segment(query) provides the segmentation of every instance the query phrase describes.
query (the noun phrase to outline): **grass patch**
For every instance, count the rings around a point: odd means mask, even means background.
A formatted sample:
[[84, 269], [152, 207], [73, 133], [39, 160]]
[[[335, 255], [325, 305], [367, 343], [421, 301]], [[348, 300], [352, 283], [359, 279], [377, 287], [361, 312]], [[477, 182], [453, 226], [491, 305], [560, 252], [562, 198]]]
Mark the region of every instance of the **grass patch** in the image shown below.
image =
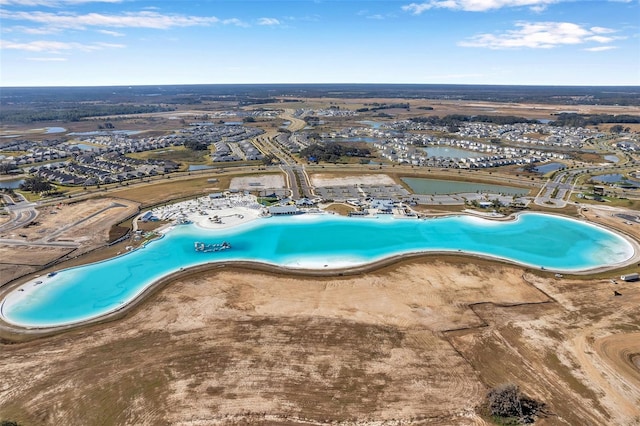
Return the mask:
[[161, 181], [126, 189], [112, 191], [109, 195], [115, 197], [123, 198], [141, 203], [143, 208], [177, 199], [200, 196], [219, 190], [219, 188], [229, 188], [230, 176], [218, 176], [218, 182], [213, 183], [209, 182], [210, 177], [201, 177], [189, 179], [172, 180], [168, 179]]
[[606, 196], [601, 197], [602, 202], [594, 199], [579, 199], [574, 195], [572, 195], [572, 199], [583, 204], [587, 204], [600, 205], [605, 204], [608, 206], [617, 207], [621, 207], [636, 210], [640, 210], [640, 200], [633, 199], [612, 197]]
[[110, 228], [109, 234], [108, 241], [111, 242], [115, 241], [120, 238], [124, 237], [129, 231], [130, 227], [118, 226], [120, 225], [115, 225]]
[[34, 202], [38, 201], [42, 199], [42, 196], [39, 194], [32, 193], [28, 191], [24, 191], [15, 189], [14, 192], [23, 196], [26, 200], [30, 202]]
[[578, 151], [571, 154], [574, 155], [576, 161], [579, 161], [587, 163], [601, 163], [605, 162], [603, 155], [595, 153], [582, 152]]
[[258, 203], [263, 205], [266, 206], [270, 206], [277, 203], [278, 202], [278, 198], [270, 197], [258, 197], [257, 200]]
[[211, 151], [207, 150], [197, 151], [189, 149], [183, 146], [175, 146], [164, 148], [136, 153], [127, 154], [127, 157], [143, 160], [153, 159], [156, 160], [204, 164], [213, 164], [210, 160]]
[[353, 207], [346, 204], [340, 203], [334, 203], [329, 205], [324, 209], [324, 210], [336, 213], [343, 216], [347, 216], [350, 212], [353, 212], [357, 210]]

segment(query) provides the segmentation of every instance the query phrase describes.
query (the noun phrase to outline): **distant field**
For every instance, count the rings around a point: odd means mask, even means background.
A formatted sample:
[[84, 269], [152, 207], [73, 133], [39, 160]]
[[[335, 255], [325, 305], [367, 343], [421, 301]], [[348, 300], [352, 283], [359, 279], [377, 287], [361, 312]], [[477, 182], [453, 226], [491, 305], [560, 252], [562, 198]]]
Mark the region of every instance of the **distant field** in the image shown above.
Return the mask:
[[[300, 103], [290, 104], [289, 107], [312, 109], [327, 109], [332, 106], [338, 106], [342, 109], [354, 111], [363, 108], [375, 108], [375, 103], [381, 104], [410, 103], [409, 111], [403, 108], [385, 109], [360, 113], [359, 117], [351, 118], [356, 121], [370, 119], [378, 113], [388, 113], [397, 118], [413, 116], [443, 116], [451, 114], [474, 115], [510, 115], [533, 119], [548, 119], [553, 120], [553, 114], [568, 110], [575, 111], [581, 114], [621, 114], [640, 115], [640, 106], [588, 105], [581, 105], [569, 106], [561, 104], [511, 103], [462, 100], [418, 99], [378, 98], [345, 99], [341, 98], [324, 98], [320, 99], [307, 99]], [[268, 104], [272, 108], [282, 108], [282, 104]], [[434, 110], [423, 110], [418, 107], [432, 107]], [[383, 122], [388, 119], [382, 118]]]
[[[134, 201], [141, 203], [143, 206], [152, 205], [174, 199], [204, 195], [208, 193], [226, 189], [229, 187], [230, 180], [230, 176], [209, 176], [207, 177], [199, 177], [191, 179], [180, 179], [173, 180], [169, 179], [144, 185], [139, 185], [133, 188], [129, 188], [110, 192], [109, 195]], [[218, 179], [218, 182], [207, 182], [213, 178]]]
[[210, 157], [211, 151], [207, 150], [197, 151], [189, 149], [183, 146], [171, 146], [154, 150], [128, 154], [126, 155], [129, 157], [142, 160], [154, 159], [155, 160], [167, 160], [184, 163], [206, 164], [213, 165]]

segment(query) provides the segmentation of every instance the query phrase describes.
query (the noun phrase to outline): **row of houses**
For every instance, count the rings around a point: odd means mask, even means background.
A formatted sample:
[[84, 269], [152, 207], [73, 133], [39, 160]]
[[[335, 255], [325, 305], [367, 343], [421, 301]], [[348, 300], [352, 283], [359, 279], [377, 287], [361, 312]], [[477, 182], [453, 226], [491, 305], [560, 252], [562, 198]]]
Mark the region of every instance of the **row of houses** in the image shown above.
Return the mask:
[[25, 168], [24, 172], [43, 177], [48, 180], [65, 185], [95, 185], [105, 183], [113, 183], [153, 176], [174, 171], [178, 168], [179, 164], [169, 161], [155, 161], [151, 160], [154, 164], [140, 164], [130, 163], [131, 158], [111, 153], [106, 156], [92, 155], [85, 155], [74, 161], [57, 162]]
[[[473, 141], [442, 138], [436, 138], [426, 135], [412, 135], [408, 137], [387, 139], [373, 144], [378, 150], [381, 156], [393, 162], [410, 164], [418, 166], [460, 168], [483, 168], [496, 167], [514, 164], [528, 164], [547, 161], [552, 159], [557, 160], [567, 159], [569, 155], [562, 153], [505, 146], [499, 146]], [[430, 156], [424, 147], [440, 146], [456, 148], [483, 155], [454, 157]]]
[[[502, 125], [490, 123], [472, 122], [465, 122], [458, 125], [458, 129], [453, 134], [463, 138], [491, 139], [496, 138], [500, 140], [518, 144], [522, 144], [579, 149], [588, 138], [603, 136], [603, 134], [586, 128], [561, 127], [532, 123], [519, 123], [507, 125]], [[402, 120], [387, 124], [389, 128], [399, 131], [423, 131], [451, 133], [450, 127], [416, 122], [409, 120]]]
[[285, 133], [277, 135], [276, 142], [278, 143], [287, 150], [292, 153], [297, 153], [301, 150], [311, 145], [312, 143], [307, 133], [294, 133], [292, 134]]
[[265, 157], [255, 146], [251, 141], [243, 141], [241, 142], [216, 142], [214, 145], [215, 151], [211, 156], [213, 162], [222, 162], [239, 161], [243, 160], [247, 161], [260, 160]]

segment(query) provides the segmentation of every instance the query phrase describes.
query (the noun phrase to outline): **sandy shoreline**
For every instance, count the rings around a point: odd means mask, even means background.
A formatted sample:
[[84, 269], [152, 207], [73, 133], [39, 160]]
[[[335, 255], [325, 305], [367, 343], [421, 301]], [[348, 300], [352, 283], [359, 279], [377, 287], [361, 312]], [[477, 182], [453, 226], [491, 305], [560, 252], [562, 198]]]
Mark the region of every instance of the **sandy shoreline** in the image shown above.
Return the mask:
[[[182, 268], [144, 287], [132, 298], [114, 309], [99, 316], [87, 320], [73, 321], [55, 326], [23, 325], [11, 321], [4, 314], [5, 303], [18, 303], [41, 285], [45, 285], [50, 276], [38, 276], [23, 284], [0, 292], [2, 299], [0, 306], [0, 330], [10, 334], [46, 335], [85, 325], [100, 323], [122, 317], [142, 303], [149, 295], [154, 293], [169, 283], [189, 275], [205, 273], [228, 267], [245, 270], [263, 271], [284, 276], [323, 277], [361, 275], [404, 261], [418, 261], [422, 258], [436, 258], [440, 256], [457, 256], [482, 260], [549, 273], [557, 273], [584, 276], [617, 268], [640, 261], [640, 247], [636, 241], [622, 234], [607, 230], [630, 241], [634, 252], [630, 258], [618, 264], [584, 270], [547, 269], [482, 253], [466, 252], [459, 250], [446, 250], [409, 252], [382, 258], [372, 262], [355, 262], [344, 259], [340, 262], [330, 265], [319, 262], [308, 262], [286, 265], [281, 265], [255, 261], [224, 261], [205, 264], [187, 268]], [[228, 216], [234, 218], [233, 223], [211, 223], [206, 215], [193, 216], [195, 224], [207, 229], [226, 228], [253, 221], [260, 217], [254, 210], [237, 207], [227, 209], [236, 213]], [[519, 213], [500, 220], [517, 220]], [[479, 220], [483, 219], [477, 216], [457, 214]], [[172, 231], [172, 226], [164, 229], [164, 233]], [[598, 225], [585, 221], [588, 225], [602, 227]], [[241, 211], [245, 212], [246, 216], [237, 213]]]
[[[488, 254], [457, 250], [441, 250], [408, 252], [385, 257], [372, 261], [366, 261], [359, 259], [338, 258], [320, 261], [308, 260], [282, 265], [258, 261], [221, 261], [178, 270], [144, 287], [135, 295], [110, 311], [88, 320], [72, 321], [54, 326], [26, 325], [11, 321], [5, 314], [6, 305], [18, 303], [28, 297], [53, 277], [36, 275], [28, 281], [9, 286], [0, 290], [0, 329], [13, 334], [28, 331], [32, 334], [45, 334], [70, 328], [107, 321], [126, 312], [141, 303], [148, 295], [164, 285], [185, 275], [213, 270], [227, 266], [258, 270], [290, 276], [341, 276], [367, 273], [405, 260], [450, 255], [486, 260], [544, 272], [585, 276], [618, 268], [640, 262], [640, 246], [635, 239], [606, 225], [598, 224], [582, 219], [585, 224], [603, 229], [623, 239], [629, 243], [633, 252], [629, 258], [619, 263], [583, 270], [546, 268]], [[171, 220], [175, 223], [163, 227], [157, 231], [163, 236], [175, 229], [178, 223], [192, 223], [201, 228], [211, 230], [237, 227], [269, 216], [266, 209], [258, 203], [254, 196], [242, 194], [226, 195], [228, 196], [208, 196], [156, 208], [150, 211], [152, 219]], [[473, 221], [517, 221], [522, 213], [517, 213], [507, 216], [485, 215], [467, 211], [445, 216], [461, 216]], [[568, 220], [577, 220], [563, 215], [553, 215]], [[145, 217], [143, 212], [135, 220]], [[437, 220], [412, 218], [409, 220]]]

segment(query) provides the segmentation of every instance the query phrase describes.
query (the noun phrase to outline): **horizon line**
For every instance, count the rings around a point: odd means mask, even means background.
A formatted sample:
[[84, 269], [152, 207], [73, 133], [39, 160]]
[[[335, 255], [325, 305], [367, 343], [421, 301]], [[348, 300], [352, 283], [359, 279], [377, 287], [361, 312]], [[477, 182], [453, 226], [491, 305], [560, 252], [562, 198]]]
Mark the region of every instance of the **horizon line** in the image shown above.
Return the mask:
[[506, 84], [484, 83], [352, 83], [347, 82], [339, 83], [330, 83], [316, 82], [314, 83], [172, 83], [150, 84], [106, 84], [82, 85], [0, 85], [0, 89], [19, 89], [42, 88], [87, 88], [110, 87], [152, 87], [175, 86], [460, 86], [493, 87], [574, 87], [578, 88], [601, 87], [640, 88], [640, 83], [634, 84]]

